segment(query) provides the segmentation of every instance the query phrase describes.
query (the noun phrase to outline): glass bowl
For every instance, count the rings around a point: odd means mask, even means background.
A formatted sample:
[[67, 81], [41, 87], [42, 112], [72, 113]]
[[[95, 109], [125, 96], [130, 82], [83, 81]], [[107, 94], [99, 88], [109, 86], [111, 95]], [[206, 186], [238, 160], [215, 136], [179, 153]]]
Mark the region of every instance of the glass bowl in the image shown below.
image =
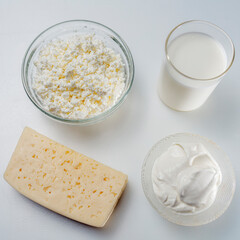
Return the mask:
[[[72, 20], [70, 21], [62, 22], [50, 27], [38, 35], [31, 44], [27, 50], [23, 60], [22, 67], [22, 80], [24, 88], [28, 96], [32, 102], [38, 109], [51, 118], [59, 121], [65, 123], [79, 125], [88, 125], [96, 123], [105, 119], [118, 109], [123, 102], [126, 98], [131, 88], [133, 82], [134, 76], [134, 64], [132, 56], [130, 51], [127, 45], [121, 37], [115, 32], [111, 29], [99, 23], [86, 20]], [[125, 74], [126, 78], [125, 83], [125, 87], [122, 94], [119, 98], [117, 102], [109, 109], [95, 116], [90, 118], [78, 119], [69, 119], [63, 118], [52, 113], [44, 109], [41, 103], [38, 99], [32, 87], [33, 79], [32, 75], [33, 73], [34, 66], [33, 62], [36, 57], [41, 49], [43, 45], [54, 39], [58, 37], [62, 37], [66, 35], [83, 34], [90, 34], [93, 33], [97, 36], [97, 38], [103, 41], [107, 47], [109, 47], [121, 55], [125, 69]]]
[[[165, 218], [169, 221], [180, 225], [187, 226], [197, 226], [205, 224], [215, 220], [223, 214], [229, 206], [234, 195], [236, 182], [233, 168], [229, 159], [226, 154], [222, 151], [220, 147], [213, 142], [201, 136], [189, 133], [179, 133], [177, 134], [171, 135], [164, 138], [154, 145], [147, 155], [144, 161], [142, 168], [141, 181], [142, 179], [142, 185], [145, 195], [153, 207], [159, 212], [161, 216]], [[205, 210], [191, 214], [179, 213], [163, 205], [159, 199], [158, 199], [153, 190], [152, 177], [152, 170], [155, 160], [164, 152], [174, 143], [201, 143], [207, 150], [217, 162], [221, 170], [222, 174], [222, 182], [219, 187], [217, 195], [215, 200], [211, 206]]]

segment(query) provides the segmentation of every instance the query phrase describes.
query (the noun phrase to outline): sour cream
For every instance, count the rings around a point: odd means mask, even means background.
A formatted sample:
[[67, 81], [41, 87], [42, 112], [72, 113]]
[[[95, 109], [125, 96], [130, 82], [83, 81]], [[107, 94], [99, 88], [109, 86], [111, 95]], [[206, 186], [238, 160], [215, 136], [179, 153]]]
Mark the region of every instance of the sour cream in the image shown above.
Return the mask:
[[168, 148], [168, 150], [158, 157], [155, 162], [152, 171], [152, 180], [154, 192], [160, 201], [166, 206], [179, 213], [193, 214], [207, 209], [212, 205], [216, 197], [220, 185], [222, 181], [222, 174], [219, 166], [210, 154], [202, 144], [184, 144], [176, 143]]

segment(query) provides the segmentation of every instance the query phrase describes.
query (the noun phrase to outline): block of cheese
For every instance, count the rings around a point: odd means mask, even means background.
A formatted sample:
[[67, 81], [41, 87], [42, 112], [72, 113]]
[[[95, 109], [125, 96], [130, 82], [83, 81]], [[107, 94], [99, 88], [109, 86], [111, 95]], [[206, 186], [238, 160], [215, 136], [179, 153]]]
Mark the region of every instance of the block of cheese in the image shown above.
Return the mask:
[[23, 132], [4, 174], [5, 180], [15, 189], [30, 199], [47, 208], [74, 220], [96, 227], [103, 227], [114, 209], [127, 183], [127, 176], [122, 173], [104, 165], [82, 154], [76, 152], [46, 137], [27, 127], [26, 127]]

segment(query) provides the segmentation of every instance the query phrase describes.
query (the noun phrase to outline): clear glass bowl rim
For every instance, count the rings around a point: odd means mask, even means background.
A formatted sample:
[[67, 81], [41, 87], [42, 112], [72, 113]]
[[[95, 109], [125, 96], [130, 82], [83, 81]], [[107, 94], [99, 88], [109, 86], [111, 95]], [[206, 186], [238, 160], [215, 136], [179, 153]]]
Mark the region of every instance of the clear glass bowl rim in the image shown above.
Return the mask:
[[[216, 143], [209, 139], [203, 136], [197, 134], [185, 132], [181, 132], [173, 134], [164, 137], [154, 144], [148, 152], [143, 162], [141, 172], [141, 178], [142, 188], [145, 196], [150, 204], [162, 217], [170, 222], [180, 225], [185, 226], [192, 227], [204, 225], [209, 223], [217, 219], [218, 218], [227, 210], [231, 203], [236, 189], [236, 179], [233, 167], [229, 158], [223, 150]], [[146, 189], [146, 180], [145, 176], [146, 170], [146, 166], [149, 162], [149, 157], [156, 147], [171, 138], [179, 137], [184, 136], [198, 138], [208, 143], [209, 144], [222, 153], [227, 163], [231, 173], [230, 173], [233, 181], [232, 184], [232, 191], [228, 201], [224, 208], [223, 208], [214, 216], [205, 221], [201, 221], [201, 223], [197, 222], [197, 223], [193, 222], [192, 224], [186, 224], [183, 220], [179, 220], [179, 218], [174, 219], [170, 217], [165, 213], [157, 206], [154, 203], [154, 202], [151, 197], [149, 191], [150, 193], [149, 189]], [[161, 205], [161, 208], [168, 208], [159, 202], [159, 205]], [[176, 213], [176, 215], [181, 216], [181, 214]], [[193, 217], [196, 215], [192, 215]]]
[[[231, 38], [230, 37], [223, 29], [212, 23], [208, 21], [200, 20], [190, 20], [181, 23], [172, 29], [168, 35], [165, 41], [165, 54], [167, 62], [171, 65], [171, 67], [181, 75], [184, 77], [185, 77], [192, 80], [203, 81], [213, 81], [221, 77], [227, 73], [231, 67], [234, 61], [235, 57], [235, 48]], [[224, 71], [220, 74], [212, 78], [207, 79], [195, 78], [191, 77], [187, 75], [182, 72], [177, 68], [175, 66], [172, 62], [169, 56], [168, 51], [168, 43], [171, 36], [175, 30], [176, 30], [189, 23], [202, 23], [210, 26], [216, 29], [224, 35], [226, 36], [230, 43], [232, 48], [232, 58], [229, 64]]]
[[[115, 31], [108, 27], [100, 23], [89, 20], [77, 19], [75, 20], [70, 20], [61, 22], [53, 25], [49, 27], [40, 33], [31, 43], [27, 49], [24, 56], [21, 69], [22, 83], [25, 91], [27, 95], [31, 101], [38, 109], [49, 117], [61, 122], [77, 125], [88, 125], [96, 123], [101, 121], [109, 117], [112, 113], [116, 111], [125, 100], [132, 86], [134, 78], [135, 72], [134, 61], [130, 49], [126, 43]], [[100, 114], [90, 118], [82, 119], [66, 119], [46, 111], [35, 101], [31, 94], [29, 89], [28, 84], [27, 76], [25, 75], [25, 71], [27, 67], [25, 63], [28, 63], [28, 55], [31, 49], [34, 44], [43, 34], [56, 27], [63, 24], [71, 23], [71, 22], [75, 23], [79, 22], [81, 23], [92, 24], [104, 28], [114, 35], [117, 39], [119, 41], [115, 43], [119, 45], [119, 46], [123, 52], [127, 60], [127, 63], [129, 67], [129, 82], [128, 87], [119, 99], [118, 102], [106, 111]]]

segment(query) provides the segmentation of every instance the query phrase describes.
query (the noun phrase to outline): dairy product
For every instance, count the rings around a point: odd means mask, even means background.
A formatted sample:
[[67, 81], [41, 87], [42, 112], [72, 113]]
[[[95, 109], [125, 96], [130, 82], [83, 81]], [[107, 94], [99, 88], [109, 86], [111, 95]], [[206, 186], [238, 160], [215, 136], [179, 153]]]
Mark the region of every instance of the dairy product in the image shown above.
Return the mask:
[[[169, 68], [165, 65], [162, 69], [159, 81], [159, 85], [158, 92], [161, 99], [166, 105], [175, 110], [182, 111], [190, 111], [199, 108], [207, 99], [216, 87], [218, 85], [219, 81], [210, 84], [206, 87], [202, 86], [198, 87], [188, 86], [178, 81], [172, 77], [169, 72], [173, 72], [175, 70]], [[198, 80], [193, 80], [196, 81]]]
[[63, 118], [72, 119], [81, 119], [93, 117], [111, 108], [118, 100], [124, 91], [125, 83], [125, 70], [122, 58], [118, 53], [106, 46], [104, 42], [98, 38], [93, 34], [84, 34], [80, 35], [76, 35], [55, 39], [43, 45], [34, 62], [35, 66], [33, 73], [33, 88], [39, 100], [44, 108], [48, 111]]
[[174, 109], [182, 111], [189, 111], [200, 107], [206, 100], [219, 82], [219, 79], [209, 80], [209, 79], [217, 77], [225, 71], [227, 66], [227, 56], [224, 48], [219, 42], [208, 35], [201, 33], [187, 33], [181, 35], [170, 42], [168, 49], [168, 57], [174, 67], [184, 75], [179, 74], [168, 62], [161, 76], [160, 96], [164, 103]]
[[227, 56], [225, 51], [222, 45], [216, 40], [206, 34], [200, 33], [186, 33], [178, 37], [171, 42], [168, 47], [168, 55], [171, 60], [173, 64], [179, 71], [188, 76], [192, 78], [201, 79], [210, 79], [216, 77], [225, 71], [227, 64]]
[[75, 220], [96, 227], [102, 227], [109, 218], [126, 186], [127, 180], [127, 176], [122, 173], [104, 165], [92, 159], [74, 151], [44, 136], [29, 128], [25, 128], [9, 163], [4, 175], [5, 180], [13, 187], [22, 194], [34, 201], [58, 213]]
[[212, 157], [202, 144], [197, 144], [195, 143], [189, 144], [176, 143], [169, 147], [167, 151], [157, 158], [153, 166], [152, 173], [152, 180], [154, 192], [160, 201], [167, 207], [179, 213], [186, 214], [192, 214], [200, 212], [210, 207], [214, 201], [220, 185], [222, 181], [222, 176], [221, 171], [216, 161]]

